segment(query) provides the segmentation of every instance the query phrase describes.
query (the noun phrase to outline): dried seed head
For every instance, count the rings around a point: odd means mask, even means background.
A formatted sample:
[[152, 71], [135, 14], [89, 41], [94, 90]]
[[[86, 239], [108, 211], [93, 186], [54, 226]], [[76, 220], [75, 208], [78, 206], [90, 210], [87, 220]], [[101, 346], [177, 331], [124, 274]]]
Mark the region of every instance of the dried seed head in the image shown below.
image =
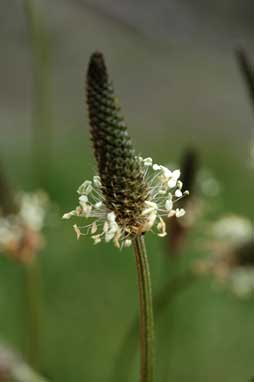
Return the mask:
[[105, 199], [105, 203], [109, 210], [114, 211], [118, 223], [128, 226], [135, 226], [136, 219], [141, 213], [144, 207], [144, 203], [147, 198], [148, 190], [143, 178], [143, 173], [141, 167], [140, 162], [136, 156], [129, 136], [127, 131], [127, 127], [121, 113], [119, 105], [114, 95], [112, 84], [109, 79], [103, 56], [101, 53], [94, 53], [91, 57], [87, 74], [87, 100], [93, 145], [101, 182], [101, 189]]

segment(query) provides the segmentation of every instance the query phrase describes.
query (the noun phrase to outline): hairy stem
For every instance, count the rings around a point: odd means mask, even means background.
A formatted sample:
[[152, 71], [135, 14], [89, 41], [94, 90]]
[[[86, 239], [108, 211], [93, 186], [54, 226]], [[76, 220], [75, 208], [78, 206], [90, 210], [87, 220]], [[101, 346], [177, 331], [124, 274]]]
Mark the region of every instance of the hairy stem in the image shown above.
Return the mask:
[[154, 379], [154, 329], [153, 316], [152, 295], [149, 266], [143, 236], [138, 236], [133, 241], [133, 245], [136, 261], [138, 280], [139, 299], [140, 311], [140, 363], [140, 382], [152, 382]]

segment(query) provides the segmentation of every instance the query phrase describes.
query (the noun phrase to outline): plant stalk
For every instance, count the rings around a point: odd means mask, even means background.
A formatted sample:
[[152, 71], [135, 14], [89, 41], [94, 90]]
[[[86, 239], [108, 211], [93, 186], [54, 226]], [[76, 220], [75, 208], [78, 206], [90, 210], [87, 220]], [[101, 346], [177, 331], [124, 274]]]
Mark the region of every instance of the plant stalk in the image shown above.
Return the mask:
[[27, 25], [30, 41], [32, 60], [32, 84], [33, 88], [32, 93], [32, 104], [33, 110], [32, 115], [33, 135], [32, 133], [33, 145], [32, 149], [33, 151], [34, 177], [37, 180], [39, 187], [46, 188], [48, 184], [48, 176], [49, 166], [45, 164], [45, 160], [48, 164], [50, 160], [50, 146], [52, 137], [51, 124], [51, 110], [50, 106], [51, 102], [50, 97], [50, 60], [49, 37], [44, 25], [44, 23], [40, 13], [36, 8], [33, 0], [24, 0], [24, 9], [26, 17]]
[[154, 378], [154, 321], [153, 317], [152, 294], [150, 275], [149, 267], [144, 240], [143, 236], [137, 236], [133, 241], [133, 245], [136, 261], [138, 280], [139, 299], [140, 311], [140, 320], [139, 318], [140, 326], [140, 382], [153, 382]]
[[[135, 317], [128, 328], [124, 337], [120, 348], [118, 353], [118, 357], [113, 371], [111, 380], [116, 381], [120, 380], [124, 382], [125, 381], [129, 380], [129, 373], [131, 369], [131, 365], [135, 356], [137, 347], [138, 320], [137, 317]], [[182, 292], [189, 288], [193, 283], [199, 279], [197, 275], [193, 273], [192, 269], [187, 269], [186, 271], [172, 279], [167, 282], [155, 296], [153, 305], [156, 319], [159, 319], [161, 315], [170, 304], [177, 295]]]
[[35, 255], [32, 260], [26, 263], [25, 264], [25, 271], [26, 293], [27, 300], [28, 320], [29, 337], [28, 350], [28, 358], [29, 364], [35, 371], [39, 371], [40, 342], [40, 320], [41, 316], [40, 293], [39, 272], [37, 260]]

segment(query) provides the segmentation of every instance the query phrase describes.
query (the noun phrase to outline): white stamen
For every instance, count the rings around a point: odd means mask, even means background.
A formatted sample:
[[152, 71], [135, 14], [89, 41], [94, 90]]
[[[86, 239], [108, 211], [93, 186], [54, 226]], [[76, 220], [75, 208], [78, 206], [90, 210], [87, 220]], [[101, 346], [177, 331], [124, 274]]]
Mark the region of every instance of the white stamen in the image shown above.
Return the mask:
[[149, 158], [146, 158], [143, 160], [144, 166], [152, 166], [152, 162], [153, 164], [152, 158], [148, 157]]
[[161, 169], [161, 166], [157, 164], [154, 164], [153, 166], [153, 170], [157, 171]]
[[170, 199], [166, 200], [165, 204], [165, 208], [167, 211], [171, 211], [173, 207], [173, 203], [172, 200], [168, 200]]
[[92, 190], [92, 182], [88, 180], [87, 180], [85, 181], [84, 181], [78, 189], [78, 191], [77, 189], [78, 194], [84, 195], [88, 195]]
[[92, 234], [96, 233], [97, 229], [97, 225], [96, 222], [93, 222], [91, 228], [91, 234]]
[[62, 217], [62, 219], [70, 219], [71, 217], [76, 215], [76, 211], [74, 210], [72, 211], [71, 211], [67, 213], [65, 213]]
[[132, 244], [132, 240], [130, 239], [126, 239], [124, 242], [124, 246], [126, 247], [130, 247]]
[[75, 233], [76, 231], [77, 239], [81, 238], [80, 237], [81, 233], [79, 228], [76, 224], [74, 225], [73, 226]]
[[175, 212], [176, 217], [179, 218], [185, 215], [185, 210], [182, 208], [179, 209], [178, 207]]
[[179, 189], [178, 188], [175, 192], [175, 196], [178, 198], [182, 197], [182, 195], [183, 195], [181, 190]]
[[[136, 234], [149, 231], [155, 224], [158, 231], [158, 236], [163, 237], [166, 235], [166, 225], [162, 218], [163, 216], [171, 217], [175, 215], [179, 217], [183, 216], [185, 212], [182, 208], [173, 210], [173, 204], [181, 197], [188, 194], [188, 191], [182, 192], [183, 183], [179, 180], [180, 174], [180, 170], [171, 171], [167, 167], [154, 164], [152, 158], [148, 157], [144, 159], [141, 157], [137, 157], [140, 163], [143, 173], [144, 182], [147, 186], [147, 200], [144, 201], [144, 207], [139, 216], [134, 216], [134, 224], [131, 226], [128, 219], [122, 221], [120, 216], [116, 219], [116, 215], [114, 211], [109, 211], [106, 206], [105, 197], [102, 193], [101, 186], [101, 180], [99, 176], [93, 176], [93, 182], [86, 181], [79, 187], [78, 192], [80, 194], [79, 201], [79, 206], [73, 211], [64, 214], [63, 218], [68, 219], [74, 215], [82, 217], [91, 217], [95, 218], [94, 222], [85, 227], [76, 227], [76, 232], [78, 237], [85, 234], [91, 234], [95, 244], [99, 243], [103, 240], [107, 242], [114, 241], [115, 246], [120, 248], [131, 245], [132, 241], [129, 237], [135, 237]], [[81, 228], [87, 231], [80, 232]]]

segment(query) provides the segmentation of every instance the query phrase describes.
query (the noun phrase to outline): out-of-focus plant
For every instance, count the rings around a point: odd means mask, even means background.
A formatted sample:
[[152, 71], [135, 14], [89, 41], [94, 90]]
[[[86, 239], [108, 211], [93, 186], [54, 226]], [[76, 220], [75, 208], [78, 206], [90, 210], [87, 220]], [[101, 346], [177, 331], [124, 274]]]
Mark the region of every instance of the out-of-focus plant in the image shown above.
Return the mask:
[[187, 234], [190, 229], [195, 221], [195, 189], [197, 181], [198, 165], [199, 167], [197, 154], [195, 150], [187, 150], [182, 158], [182, 162], [180, 166], [181, 174], [181, 178], [185, 186], [189, 190], [190, 194], [188, 198], [184, 198], [179, 201], [179, 205], [181, 208], [188, 209], [188, 213], [180, 220], [175, 218], [175, 216], [170, 219], [166, 219], [167, 230], [168, 234], [167, 238], [168, 248], [168, 254], [173, 255], [177, 254], [181, 249], [184, 242]]
[[240, 49], [236, 50], [236, 56], [240, 71], [241, 71], [242, 76], [247, 88], [252, 105], [254, 108], [254, 64], [251, 63], [251, 61], [248, 56], [244, 49]]
[[39, 269], [38, 269], [37, 258], [38, 254], [44, 243], [42, 232], [45, 218], [48, 201], [47, 195], [41, 191], [33, 193], [19, 193], [11, 198], [8, 185], [1, 171], [0, 176], [0, 237], [0, 254], [8, 258], [18, 264], [22, 265], [25, 271], [26, 292], [27, 294], [29, 326], [29, 339], [30, 343], [29, 348], [29, 360], [32, 367], [37, 370], [39, 366], [39, 361], [40, 313]]
[[31, 46], [32, 60], [32, 87], [33, 85], [32, 100], [33, 111], [32, 120], [33, 128], [32, 132], [33, 140], [33, 155], [34, 177], [37, 181], [36, 185], [44, 189], [48, 188], [48, 176], [50, 156], [50, 145], [52, 136], [51, 131], [51, 112], [50, 69], [50, 57], [49, 38], [41, 12], [37, 8], [34, 0], [24, 0], [24, 7]]
[[19, 355], [14, 352], [4, 345], [0, 345], [0, 381], [3, 382], [46, 382], [46, 379], [45, 379], [36, 373], [21, 359]]
[[[238, 49], [237, 51], [236, 49], [236, 56], [240, 70], [248, 92], [250, 100], [254, 112], [254, 65], [249, 58], [246, 52], [242, 49]], [[250, 152], [250, 165], [252, 171], [254, 167], [254, 129], [252, 128], [251, 127]]]
[[113, 241], [115, 246], [120, 248], [132, 245], [134, 250], [138, 279], [138, 285], [140, 312], [140, 345], [141, 350], [140, 377], [140, 382], [152, 382], [154, 378], [154, 337], [152, 295], [149, 266], [144, 239], [144, 234], [155, 227], [159, 236], [166, 236], [166, 228], [163, 217], [180, 217], [184, 215], [184, 209], [174, 208], [174, 203], [189, 192], [182, 192], [183, 185], [179, 178], [180, 170], [171, 171], [166, 167], [153, 163], [151, 158], [144, 159], [136, 155], [117, 101], [114, 95], [112, 84], [109, 78], [102, 53], [94, 53], [90, 59], [87, 75], [87, 99], [93, 146], [99, 174], [94, 177], [92, 181], [86, 181], [78, 188], [79, 204], [76, 209], [64, 214], [63, 218], [68, 219], [74, 216], [82, 218], [92, 218], [92, 222], [84, 227], [73, 225], [78, 238], [82, 235], [91, 235], [95, 243]]
[[202, 260], [198, 261], [195, 267], [197, 273], [212, 275], [218, 283], [228, 288], [239, 297], [246, 297], [254, 295], [254, 230], [253, 223], [248, 219], [244, 217], [235, 215], [229, 215], [221, 218], [211, 225], [208, 238], [205, 249], [209, 251], [210, 255]]

